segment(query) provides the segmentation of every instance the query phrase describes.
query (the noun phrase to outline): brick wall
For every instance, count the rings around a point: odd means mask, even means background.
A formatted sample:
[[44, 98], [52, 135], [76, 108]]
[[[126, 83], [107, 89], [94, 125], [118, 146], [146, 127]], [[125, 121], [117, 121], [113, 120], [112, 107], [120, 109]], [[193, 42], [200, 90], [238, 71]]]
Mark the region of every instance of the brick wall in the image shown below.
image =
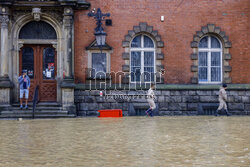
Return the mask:
[[[232, 48], [230, 48], [230, 54], [233, 56], [229, 63], [232, 68], [230, 75], [232, 79], [232, 83], [250, 83], [249, 70], [250, 53], [250, 48], [248, 36], [249, 28], [249, 23], [248, 23], [250, 11], [249, 7], [250, 3], [248, 0], [208, 0], [174, 0], [156, 0], [152, 1], [136, 0], [88, 0], [91, 4], [91, 9], [96, 8], [101, 8], [102, 12], [111, 14], [113, 25], [109, 27], [105, 26], [105, 32], [107, 32], [107, 43], [114, 48], [111, 57], [111, 71], [122, 71], [122, 65], [125, 63], [121, 56], [124, 51], [122, 44], [123, 37], [128, 34], [128, 30], [132, 30], [134, 26], [139, 25], [140, 22], [146, 22], [149, 26], [153, 26], [154, 30], [158, 30], [158, 34], [161, 35], [161, 39], [164, 43], [164, 47], [162, 50], [165, 56], [162, 62], [165, 68], [166, 72], [164, 76], [165, 83], [178, 84], [183, 84], [190, 83], [193, 76], [191, 69], [192, 62], [190, 58], [191, 50], [190, 43], [193, 39], [193, 35], [203, 27], [210, 23], [220, 27], [227, 35], [232, 43]], [[85, 83], [85, 68], [87, 68], [87, 54], [85, 48], [95, 39], [94, 34], [95, 22], [93, 18], [89, 18], [87, 14], [90, 10], [76, 11], [74, 18], [75, 20], [74, 28], [75, 48], [75, 74], [76, 82], [81, 83]], [[161, 23], [160, 18], [162, 14], [165, 18], [165, 21]]]

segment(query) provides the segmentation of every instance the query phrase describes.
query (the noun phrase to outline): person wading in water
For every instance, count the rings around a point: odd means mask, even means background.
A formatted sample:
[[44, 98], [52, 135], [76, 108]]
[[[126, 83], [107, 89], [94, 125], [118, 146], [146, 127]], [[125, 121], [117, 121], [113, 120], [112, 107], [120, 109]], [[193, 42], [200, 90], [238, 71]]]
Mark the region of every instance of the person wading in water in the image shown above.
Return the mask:
[[153, 114], [153, 111], [156, 107], [154, 100], [155, 100], [155, 95], [153, 89], [155, 88], [155, 84], [153, 83], [151, 83], [151, 86], [147, 93], [147, 100], [149, 104], [150, 108], [146, 111], [147, 116], [151, 116], [152, 118]]
[[227, 103], [226, 105], [227, 97], [227, 92], [226, 94], [227, 85], [225, 84], [223, 84], [219, 91], [219, 106], [217, 110], [216, 111], [215, 116], [216, 116], [220, 115], [218, 113], [223, 107], [225, 111], [228, 117], [229, 115], [230, 117], [231, 113], [230, 115], [227, 109]]

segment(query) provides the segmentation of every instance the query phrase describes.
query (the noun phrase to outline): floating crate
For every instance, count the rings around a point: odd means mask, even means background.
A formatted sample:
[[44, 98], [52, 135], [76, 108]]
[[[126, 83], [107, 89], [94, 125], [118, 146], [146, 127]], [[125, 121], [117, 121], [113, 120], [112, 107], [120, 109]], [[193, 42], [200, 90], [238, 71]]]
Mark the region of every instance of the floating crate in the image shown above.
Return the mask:
[[120, 109], [111, 109], [107, 110], [98, 110], [99, 114], [100, 113], [99, 117], [122, 117], [122, 110]]

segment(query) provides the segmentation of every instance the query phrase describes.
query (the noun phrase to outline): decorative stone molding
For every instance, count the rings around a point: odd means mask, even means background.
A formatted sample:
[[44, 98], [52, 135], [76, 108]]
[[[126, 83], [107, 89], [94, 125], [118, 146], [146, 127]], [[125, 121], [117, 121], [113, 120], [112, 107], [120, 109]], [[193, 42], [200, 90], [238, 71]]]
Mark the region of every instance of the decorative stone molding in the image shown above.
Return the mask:
[[198, 83], [198, 49], [199, 41], [206, 35], [210, 35], [208, 34], [214, 35], [219, 38], [222, 44], [223, 50], [222, 57], [223, 63], [222, 61], [223, 75], [223, 81], [221, 82], [227, 83], [231, 83], [231, 79], [229, 76], [230, 72], [232, 71], [232, 67], [230, 66], [229, 65], [229, 60], [231, 60], [231, 55], [229, 52], [229, 48], [233, 47], [232, 46], [231, 42], [230, 42], [228, 37], [224, 31], [223, 30], [222, 32], [220, 27], [216, 27], [215, 24], [207, 24], [207, 26], [203, 26], [200, 31], [196, 31], [196, 34], [194, 34], [193, 39], [190, 44], [191, 48], [193, 48], [193, 51], [190, 56], [191, 60], [193, 60], [193, 64], [191, 67], [191, 73], [192, 71], [194, 75], [195, 76], [191, 78], [191, 83], [196, 84]]
[[66, 29], [67, 28], [72, 28], [73, 20], [73, 12], [72, 8], [68, 7], [65, 7], [64, 10], [63, 17], [64, 15], [63, 19], [63, 23]]
[[125, 72], [129, 72], [130, 68], [129, 70], [129, 65], [122, 65], [122, 71]]
[[55, 50], [56, 52], [57, 50], [57, 42], [51, 42], [52, 46]]
[[192, 65], [191, 67], [191, 71], [194, 72], [198, 72], [198, 66]]
[[0, 15], [0, 19], [1, 27], [4, 28], [8, 26], [9, 19], [8, 15]]
[[123, 61], [124, 60], [129, 60], [130, 56], [130, 54], [125, 52], [122, 54]]
[[18, 50], [19, 52], [22, 47], [23, 47], [24, 43], [23, 41], [19, 41], [18, 44]]
[[32, 8], [32, 16], [33, 16], [35, 21], [40, 21], [41, 12], [41, 8]]
[[[122, 71], [126, 73], [123, 77], [123, 82], [124, 84], [128, 84], [129, 82], [130, 60], [130, 44], [134, 37], [140, 34], [144, 34], [148, 35], [153, 39], [155, 43], [156, 67], [156, 71], [159, 72], [163, 71], [164, 69], [164, 65], [163, 67], [162, 62], [164, 59], [164, 55], [161, 48], [165, 47], [164, 46], [164, 42], [161, 40], [161, 36], [158, 33], [158, 31], [153, 29], [153, 26], [149, 26], [148, 24], [144, 22], [140, 22], [139, 25], [133, 27], [133, 30], [129, 30], [127, 34], [124, 36], [124, 40], [122, 42], [122, 46], [125, 50], [126, 51], [122, 53], [122, 59], [123, 59], [125, 64], [122, 67]], [[160, 83], [164, 83], [164, 80], [161, 75], [161, 77], [158, 77], [158, 79]]]
[[156, 56], [156, 60], [164, 60], [164, 54], [162, 53], [157, 53]]

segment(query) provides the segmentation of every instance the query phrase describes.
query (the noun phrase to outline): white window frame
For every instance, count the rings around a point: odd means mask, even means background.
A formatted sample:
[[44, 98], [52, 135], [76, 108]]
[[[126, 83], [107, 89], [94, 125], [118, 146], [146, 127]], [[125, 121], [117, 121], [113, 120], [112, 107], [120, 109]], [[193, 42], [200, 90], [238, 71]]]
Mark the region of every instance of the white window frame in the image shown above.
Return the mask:
[[105, 53], [106, 55], [106, 62], [107, 60], [106, 65], [106, 73], [108, 73], [109, 75], [110, 71], [110, 56], [111, 52], [109, 51], [102, 51], [102, 52], [99, 50], [90, 50], [92, 51], [88, 51], [88, 68], [91, 69], [92, 69], [92, 54], [101, 54]]
[[[147, 83], [151, 83], [153, 81], [144, 81], [142, 82], [140, 79], [140, 82], [136, 81], [132, 81], [131, 78], [132, 80], [131, 73], [132, 69], [131, 62], [131, 56], [133, 51], [141, 52], [141, 74], [145, 73], [144, 72], [144, 52], [153, 52], [154, 60], [154, 66], [153, 64], [154, 72], [155, 74], [156, 70], [156, 55], [155, 57], [156, 52], [156, 48], [155, 41], [149, 36], [145, 34], [144, 34], [140, 34], [136, 36], [131, 40], [130, 45], [130, 58], [129, 62], [130, 66], [130, 78], [129, 76], [130, 83]], [[140, 36], [141, 35], [141, 47], [139, 48], [135, 48], [131, 47], [132, 41], [138, 36]], [[154, 45], [154, 47], [152, 48], [144, 48], [144, 36], [145, 36], [149, 37], [152, 41]], [[156, 81], [156, 77], [154, 74], [154, 82]]]
[[[199, 48], [198, 46], [198, 82], [201, 84], [217, 84], [222, 83], [223, 74], [222, 70], [223, 72], [223, 63], [222, 61], [223, 46], [220, 40], [215, 36], [211, 35], [207, 35], [200, 39], [206, 38], [204, 37], [208, 37], [208, 48]], [[211, 81], [211, 52], [220, 52], [220, 65], [221, 69], [220, 74], [221, 72], [220, 78], [221, 76], [219, 83], [218, 81], [214, 82]], [[199, 52], [207, 52], [207, 58], [208, 56], [207, 61], [208, 61], [207, 64], [208, 71], [207, 74], [208, 76], [207, 81], [199, 81]], [[219, 41], [221, 48], [211, 48], [211, 37], [213, 37], [217, 39]]]

